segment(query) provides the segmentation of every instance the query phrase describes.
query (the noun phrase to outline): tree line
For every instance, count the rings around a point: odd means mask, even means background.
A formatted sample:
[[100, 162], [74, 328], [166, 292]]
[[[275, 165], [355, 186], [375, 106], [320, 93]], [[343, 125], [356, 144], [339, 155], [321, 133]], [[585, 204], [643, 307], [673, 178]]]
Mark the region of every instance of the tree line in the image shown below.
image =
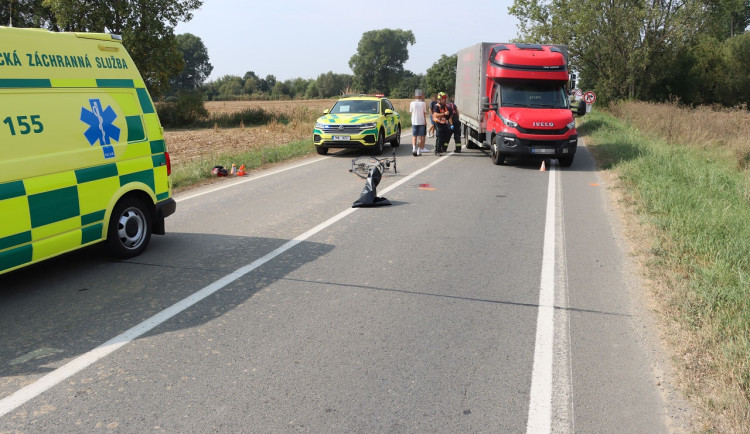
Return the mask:
[[237, 75], [226, 75], [214, 81], [197, 86], [207, 100], [256, 99], [305, 99], [330, 98], [352, 93], [381, 93], [393, 98], [411, 98], [414, 94], [414, 90], [418, 88], [433, 94], [442, 91], [452, 94], [455, 87], [456, 56], [443, 56], [424, 74], [417, 74], [404, 69], [403, 65], [408, 59], [408, 45], [413, 45], [416, 40], [411, 30], [391, 29], [383, 29], [365, 32], [360, 39], [357, 50], [350, 59], [349, 64], [354, 74], [338, 74], [331, 71], [321, 74], [316, 78], [297, 78], [280, 81], [273, 75], [259, 77], [254, 71], [248, 71], [241, 77]]
[[[728, 106], [747, 104], [750, 99], [750, 42], [750, 0], [627, 0], [617, 1], [575, 0], [515, 0], [508, 12], [519, 19], [519, 41], [543, 43], [561, 43], [569, 46], [571, 67], [579, 73], [582, 87], [596, 91], [600, 100], [636, 99], [650, 101], [678, 100], [690, 104], [722, 104]], [[186, 92], [199, 92], [203, 99], [275, 99], [328, 98], [347, 93], [383, 93], [395, 98], [410, 98], [417, 87], [431, 94], [442, 91], [452, 95], [455, 88], [456, 55], [443, 55], [423, 74], [405, 70], [403, 66], [408, 58], [408, 47], [417, 41], [410, 30], [386, 29], [364, 32], [349, 62], [353, 74], [324, 73], [315, 78], [298, 78], [281, 81], [270, 75], [261, 78], [251, 70], [240, 76], [228, 75], [211, 82], [205, 82], [212, 70], [207, 51], [199, 37], [190, 34], [174, 35], [174, 28], [179, 22], [190, 21], [194, 10], [202, 5], [203, 0], [0, 0], [0, 23], [21, 27], [38, 27], [58, 31], [87, 31], [120, 34], [154, 98], [158, 99]]]
[[583, 87], [596, 91], [598, 97], [605, 101], [628, 99], [651, 101], [677, 100], [689, 104], [719, 104], [730, 106], [747, 104], [750, 98], [750, 34], [746, 31], [750, 23], [750, 0], [688, 0], [666, 1], [649, 0], [595, 1], [588, 0], [566, 1], [515, 0], [508, 12], [519, 19], [520, 41], [567, 44], [571, 55], [571, 66], [579, 72]]

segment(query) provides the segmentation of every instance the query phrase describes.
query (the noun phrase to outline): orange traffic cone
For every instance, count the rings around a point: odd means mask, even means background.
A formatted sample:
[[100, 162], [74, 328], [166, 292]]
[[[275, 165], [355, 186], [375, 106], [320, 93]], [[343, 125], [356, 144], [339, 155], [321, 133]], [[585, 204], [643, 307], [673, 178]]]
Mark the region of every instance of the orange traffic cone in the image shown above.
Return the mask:
[[239, 176], [245, 176], [246, 174], [245, 170], [245, 166], [246, 165], [242, 164], [237, 171], [236, 175]]
[[546, 172], [546, 166], [545, 161], [542, 161], [541, 166], [539, 170], [540, 171], [544, 172], [545, 170]]

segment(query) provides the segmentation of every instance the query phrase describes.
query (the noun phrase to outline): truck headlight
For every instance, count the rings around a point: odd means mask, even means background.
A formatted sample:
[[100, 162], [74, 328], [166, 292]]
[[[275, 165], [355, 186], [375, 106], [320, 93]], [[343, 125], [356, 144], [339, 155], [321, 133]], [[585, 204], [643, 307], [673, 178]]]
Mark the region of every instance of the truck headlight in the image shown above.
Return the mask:
[[573, 121], [568, 124], [567, 123], [567, 128], [570, 129], [576, 128], [575, 127], [575, 120], [573, 120]]
[[518, 123], [513, 121], [509, 119], [504, 117], [505, 116], [500, 115], [500, 117], [503, 122], [507, 127], [516, 128], [518, 127]]

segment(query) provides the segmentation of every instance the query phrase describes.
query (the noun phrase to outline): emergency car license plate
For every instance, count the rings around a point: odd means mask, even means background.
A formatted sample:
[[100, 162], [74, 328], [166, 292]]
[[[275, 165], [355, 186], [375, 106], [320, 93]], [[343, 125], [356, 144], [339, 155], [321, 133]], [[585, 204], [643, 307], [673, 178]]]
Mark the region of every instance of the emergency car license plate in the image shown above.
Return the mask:
[[531, 153], [534, 154], [553, 154], [555, 153], [555, 149], [551, 148], [531, 148]]
[[332, 135], [332, 140], [337, 141], [348, 141], [350, 140], [350, 136], [346, 136], [334, 135], [333, 137]]

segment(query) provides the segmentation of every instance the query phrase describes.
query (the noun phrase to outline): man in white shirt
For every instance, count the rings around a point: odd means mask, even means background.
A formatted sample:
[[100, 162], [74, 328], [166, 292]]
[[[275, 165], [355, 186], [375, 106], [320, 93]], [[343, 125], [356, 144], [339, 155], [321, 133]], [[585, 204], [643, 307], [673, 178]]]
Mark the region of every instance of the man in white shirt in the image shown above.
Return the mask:
[[423, 93], [421, 89], [415, 89], [415, 100], [411, 101], [409, 110], [411, 114], [412, 134], [413, 156], [420, 156], [425, 150], [426, 122], [426, 117], [427, 111]]

